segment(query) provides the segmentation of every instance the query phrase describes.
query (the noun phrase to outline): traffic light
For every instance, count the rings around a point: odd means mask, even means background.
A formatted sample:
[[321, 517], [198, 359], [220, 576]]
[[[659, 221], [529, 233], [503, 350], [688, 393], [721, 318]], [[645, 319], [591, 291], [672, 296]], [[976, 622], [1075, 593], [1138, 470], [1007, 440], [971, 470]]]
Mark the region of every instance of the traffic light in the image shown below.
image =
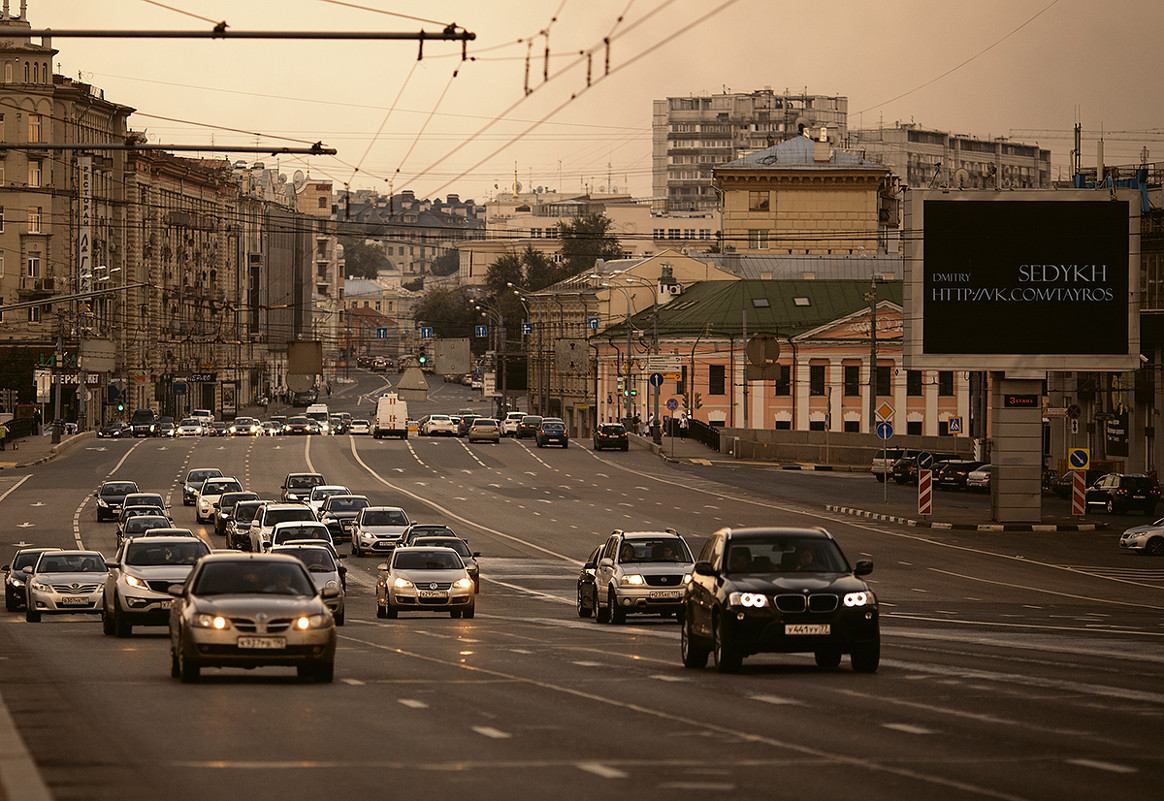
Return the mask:
[[418, 364], [422, 367], [427, 364], [428, 358], [425, 348], [420, 348], [418, 352]]

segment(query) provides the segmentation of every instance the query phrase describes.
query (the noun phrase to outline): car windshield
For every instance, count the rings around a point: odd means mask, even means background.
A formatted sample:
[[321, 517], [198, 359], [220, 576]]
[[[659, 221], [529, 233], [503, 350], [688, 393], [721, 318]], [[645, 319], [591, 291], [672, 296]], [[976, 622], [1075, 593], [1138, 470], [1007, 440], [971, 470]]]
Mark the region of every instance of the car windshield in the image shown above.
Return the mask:
[[280, 542], [286, 542], [291, 540], [308, 539], [320, 539], [330, 541], [331, 537], [327, 529], [319, 525], [311, 525], [309, 526], [282, 526], [274, 533], [274, 539]]
[[404, 526], [408, 525], [408, 521], [407, 517], [403, 511], [395, 510], [380, 510], [378, 511], [365, 511], [362, 518], [363, 525], [372, 526]]
[[264, 517], [264, 525], [271, 526], [281, 522], [302, 521], [313, 521], [315, 518], [311, 509], [305, 507], [301, 508], [275, 509], [269, 510]]
[[310, 596], [317, 594], [314, 586], [299, 563], [224, 560], [204, 565], [191, 591], [196, 595], [263, 594]]
[[234, 518], [237, 523], [246, 523], [252, 521], [257, 511], [263, 505], [258, 503], [252, 504], [245, 501], [241, 501], [233, 507], [233, 514]]
[[118, 482], [116, 483], [108, 483], [102, 486], [101, 493], [104, 496], [122, 496], [137, 492], [137, 486], [131, 482]]
[[624, 430], [623, 426], [619, 425], [602, 425], [599, 429], [602, 434], [622, 434]]
[[292, 548], [281, 552], [293, 556], [301, 561], [310, 572], [337, 572], [336, 564], [331, 554], [326, 549], [311, 547], [307, 548]]
[[333, 512], [340, 511], [348, 512], [358, 510], [369, 505], [369, 501], [365, 498], [350, 496], [333, 496], [328, 503], [328, 509]]
[[428, 570], [463, 569], [463, 564], [457, 554], [447, 550], [433, 550], [429, 551], [396, 552], [393, 564], [395, 568], [401, 570]]
[[[213, 477], [222, 476], [221, 471], [216, 469], [207, 469], [205, 470], [195, 470], [190, 472], [187, 478], [188, 483], [202, 482], [209, 478]], [[188, 422], [197, 426], [198, 421], [192, 420], [190, 421], [183, 421], [183, 426]]]
[[124, 559], [126, 565], [137, 566], [178, 565], [192, 565], [202, 556], [210, 552], [208, 546], [200, 540], [177, 543], [161, 543], [147, 541], [132, 542], [127, 546]]
[[237, 481], [225, 481], [221, 482], [208, 480], [204, 484], [203, 493], [209, 495], [231, 492], [241, 491], [241, 484]]
[[317, 487], [313, 488], [310, 497], [313, 500], [325, 499], [335, 495], [345, 495], [351, 492], [345, 487]]
[[466, 558], [473, 557], [466, 541], [459, 538], [424, 538], [423, 541], [418, 541], [413, 544], [418, 545], [449, 548], [455, 551], [461, 556]]
[[800, 537], [794, 535], [766, 538], [750, 538], [731, 543], [728, 549], [726, 563], [726, 572], [748, 574], [782, 572], [847, 572], [848, 565], [836, 544], [830, 540], [817, 537]]
[[152, 529], [163, 528], [168, 528], [170, 525], [170, 521], [164, 517], [139, 515], [126, 521], [125, 532], [127, 535], [144, 532]]
[[164, 508], [164, 502], [160, 495], [152, 494], [132, 493], [125, 496], [124, 502], [128, 506], [148, 506], [156, 508]]
[[24, 567], [34, 565], [40, 557], [43, 551], [26, 551], [17, 554], [11, 568], [14, 572], [22, 570]]
[[423, 536], [437, 535], [440, 536], [455, 536], [453, 531], [447, 527], [442, 525], [415, 525], [411, 531], [411, 538], [417, 538]]
[[322, 478], [318, 476], [294, 476], [288, 479], [287, 484], [288, 488], [299, 489], [305, 489], [312, 488], [323, 483]]
[[91, 552], [47, 553], [42, 556], [37, 563], [37, 572], [44, 573], [83, 572], [107, 572], [103, 557], [99, 553]]
[[632, 562], [688, 562], [692, 561], [690, 554], [683, 540], [677, 537], [659, 537], [661, 538], [624, 539], [620, 551], [619, 561], [623, 563]]

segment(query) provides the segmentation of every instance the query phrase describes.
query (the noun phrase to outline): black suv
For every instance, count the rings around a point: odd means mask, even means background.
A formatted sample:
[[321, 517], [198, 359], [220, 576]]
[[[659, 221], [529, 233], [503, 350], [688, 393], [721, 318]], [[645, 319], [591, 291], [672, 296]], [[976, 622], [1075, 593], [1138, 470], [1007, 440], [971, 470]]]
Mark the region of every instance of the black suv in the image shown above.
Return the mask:
[[119, 480], [104, 481], [94, 494], [96, 501], [96, 517], [97, 523], [106, 520], [116, 520], [119, 516], [126, 495], [139, 492], [136, 482]]
[[[921, 451], [914, 455], [905, 456], [897, 460], [893, 465], [890, 476], [897, 484], [902, 485], [909, 483], [916, 484], [918, 480], [917, 454]], [[932, 453], [933, 462], [932, 469], [936, 475], [944, 463], [953, 460], [961, 460], [956, 454]]]
[[628, 434], [625, 426], [619, 423], [605, 423], [597, 426], [595, 430], [593, 447], [595, 451], [611, 448], [616, 448], [623, 451], [628, 451]]
[[526, 415], [520, 422], [515, 433], [515, 437], [519, 439], [532, 436], [535, 436], [543, 418], [537, 415]]
[[1138, 508], [1148, 515], [1153, 515], [1160, 497], [1160, 491], [1154, 480], [1147, 475], [1111, 473], [1103, 476], [1086, 491], [1086, 508], [1088, 512], [1103, 509], [1110, 513], [1120, 514], [1133, 508]]
[[159, 421], [156, 412], [150, 409], [140, 409], [133, 412], [130, 421], [130, 433], [135, 438], [140, 436], [151, 437], [156, 436], [158, 432]]
[[985, 462], [974, 460], [950, 460], [943, 463], [941, 470], [934, 475], [934, 484], [941, 489], [948, 489], [965, 490], [967, 486], [967, 477], [970, 472], [982, 466]]
[[860, 577], [873, 572], [872, 560], [861, 560], [851, 567], [833, 537], [823, 528], [721, 528], [706, 541], [683, 595], [681, 642], [682, 663], [689, 668], [704, 668], [710, 654], [720, 672], [737, 671], [746, 655], [764, 652], [813, 652], [820, 667], [834, 668], [848, 652], [854, 671], [876, 672], [880, 657], [879, 614], [875, 595]]

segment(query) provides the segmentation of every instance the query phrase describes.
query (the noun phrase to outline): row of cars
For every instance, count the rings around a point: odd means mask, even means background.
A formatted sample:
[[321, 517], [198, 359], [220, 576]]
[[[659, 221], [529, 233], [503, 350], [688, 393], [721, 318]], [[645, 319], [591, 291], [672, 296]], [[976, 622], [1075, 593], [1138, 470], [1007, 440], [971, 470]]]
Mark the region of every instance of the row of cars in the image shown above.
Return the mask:
[[851, 566], [833, 537], [822, 528], [723, 528], [708, 539], [697, 558], [677, 531], [615, 531], [586, 558], [577, 578], [577, 616], [618, 624], [634, 613], [676, 616], [681, 626], [681, 660], [687, 668], [704, 668], [710, 656], [721, 673], [738, 670], [746, 656], [764, 652], [812, 652], [819, 667], [835, 668], [848, 653], [854, 671], [876, 672], [880, 656], [879, 615], [876, 597], [862, 577], [872, 572], [872, 560], [861, 560]]

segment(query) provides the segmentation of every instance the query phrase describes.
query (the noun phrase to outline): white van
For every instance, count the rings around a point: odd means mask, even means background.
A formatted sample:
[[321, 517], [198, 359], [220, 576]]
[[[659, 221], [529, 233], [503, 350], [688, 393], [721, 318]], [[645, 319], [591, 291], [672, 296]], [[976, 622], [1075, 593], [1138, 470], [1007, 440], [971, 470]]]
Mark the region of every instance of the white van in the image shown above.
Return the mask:
[[319, 424], [321, 434], [327, 434], [331, 433], [329, 422], [330, 418], [329, 407], [325, 404], [318, 403], [309, 405], [304, 413], [305, 416], [313, 420]]
[[386, 393], [379, 397], [375, 415], [372, 425], [372, 436], [377, 439], [387, 436], [398, 436], [403, 439], [408, 439], [408, 411], [406, 402], [400, 400], [396, 393]]

